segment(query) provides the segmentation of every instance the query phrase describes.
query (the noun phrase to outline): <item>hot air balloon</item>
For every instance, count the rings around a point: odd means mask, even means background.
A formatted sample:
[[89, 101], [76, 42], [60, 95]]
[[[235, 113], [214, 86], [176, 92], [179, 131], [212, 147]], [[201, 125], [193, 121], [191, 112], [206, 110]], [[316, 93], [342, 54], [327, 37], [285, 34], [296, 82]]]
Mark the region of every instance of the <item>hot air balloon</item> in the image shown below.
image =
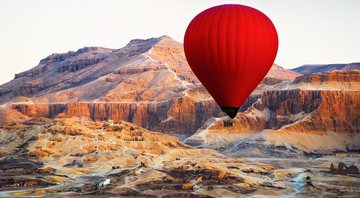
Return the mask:
[[276, 30], [270, 19], [264, 14], [258, 10], [244, 5], [228, 4], [230, 5], [221, 5], [210, 8], [200, 13], [190, 22], [185, 33], [184, 42], [184, 49], [187, 60], [192, 70], [217, 103], [221, 108], [229, 117], [234, 118], [237, 114], [238, 110], [252, 92], [263, 79], [271, 67], [276, 57], [278, 46], [278, 38]]

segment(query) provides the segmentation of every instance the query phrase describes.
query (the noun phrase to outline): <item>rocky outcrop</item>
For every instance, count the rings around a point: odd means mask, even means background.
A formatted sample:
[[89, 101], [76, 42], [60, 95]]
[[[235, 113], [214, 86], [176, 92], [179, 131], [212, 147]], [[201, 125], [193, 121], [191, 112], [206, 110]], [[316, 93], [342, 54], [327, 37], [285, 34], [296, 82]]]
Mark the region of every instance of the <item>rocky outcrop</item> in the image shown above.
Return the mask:
[[34, 68], [24, 72], [18, 73], [20, 74], [15, 74], [15, 79], [23, 77], [26, 77], [31, 78], [36, 76], [47, 71], [53, 67], [54, 65], [64, 61], [75, 57], [85, 53], [101, 54], [102, 57], [100, 57], [92, 59], [88, 59], [76, 60], [67, 64], [63, 66], [58, 69], [58, 72], [71, 71], [71, 72], [78, 71], [80, 67], [81, 68], [84, 68], [91, 65], [96, 64], [105, 59], [107, 54], [103, 51], [110, 52], [112, 51], [110, 50], [105, 48], [93, 47], [85, 47], [75, 51], [77, 52], [72, 51], [62, 54], [53, 54], [41, 60], [38, 66]]
[[15, 74], [15, 79], [23, 77], [27, 77], [31, 78], [41, 73], [45, 72], [48, 68], [49, 67], [43, 66], [39, 67], [38, 68], [27, 71], [17, 74]]
[[113, 72], [113, 74], [124, 75], [131, 75], [139, 73], [151, 71], [168, 70], [168, 68], [167, 67], [163, 65], [158, 65], [160, 66], [148, 67], [143, 67], [127, 68], [122, 68], [118, 70]]
[[12, 105], [12, 109], [14, 109], [22, 113], [22, 114], [26, 115], [30, 117], [44, 117], [53, 118], [57, 116], [58, 114], [62, 113], [66, 110], [67, 104], [34, 104], [28, 103], [30, 104], [24, 103], [22, 104], [16, 104]]
[[44, 85], [40, 84], [26, 83], [25, 82], [22, 86], [21, 85], [17, 91], [17, 95], [25, 96], [29, 96], [34, 94], [42, 90], [43, 88], [44, 90]]
[[76, 51], [70, 51], [66, 53], [60, 54], [53, 54], [45, 58], [40, 61], [40, 64], [45, 64], [45, 65], [56, 62], [61, 62], [68, 59], [75, 57], [82, 54], [91, 53], [101, 53], [112, 52], [112, 50], [110, 49], [98, 47], [85, 47], [80, 49], [79, 49]]
[[86, 59], [82, 59], [67, 63], [59, 68], [58, 69], [57, 71], [60, 73], [67, 72], [76, 72], [80, 70], [90, 66], [98, 63], [104, 60], [107, 57], [102, 57], [100, 58]]
[[330, 173], [334, 175], [338, 175], [338, 174], [342, 175], [353, 174], [359, 174], [359, 169], [354, 165], [346, 166], [346, 164], [342, 162], [341, 161], [338, 165], [338, 169], [337, 167], [336, 169], [333, 163], [331, 163], [330, 168]]

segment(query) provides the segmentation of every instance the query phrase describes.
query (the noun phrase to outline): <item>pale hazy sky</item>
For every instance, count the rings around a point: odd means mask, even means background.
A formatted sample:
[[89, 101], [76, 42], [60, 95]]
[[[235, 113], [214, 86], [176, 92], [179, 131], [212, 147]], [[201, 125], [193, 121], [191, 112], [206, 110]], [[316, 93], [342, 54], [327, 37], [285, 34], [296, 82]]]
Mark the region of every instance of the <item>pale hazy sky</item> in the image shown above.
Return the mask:
[[279, 35], [279, 50], [275, 62], [284, 67], [291, 68], [304, 64], [313, 63], [344, 63], [360, 61], [360, 0], [232, 0], [103, 0], [0, 0], [0, 85], [12, 79], [15, 73], [21, 72], [36, 66], [41, 59], [53, 53], [63, 53], [70, 50], [74, 51], [85, 46], [98, 46], [112, 48], [121, 48], [134, 38], [147, 38], [168, 35], [178, 41], [182, 42], [187, 25], [196, 14], [209, 7], [227, 3], [234, 3], [248, 5], [256, 8], [268, 15], [275, 25]]

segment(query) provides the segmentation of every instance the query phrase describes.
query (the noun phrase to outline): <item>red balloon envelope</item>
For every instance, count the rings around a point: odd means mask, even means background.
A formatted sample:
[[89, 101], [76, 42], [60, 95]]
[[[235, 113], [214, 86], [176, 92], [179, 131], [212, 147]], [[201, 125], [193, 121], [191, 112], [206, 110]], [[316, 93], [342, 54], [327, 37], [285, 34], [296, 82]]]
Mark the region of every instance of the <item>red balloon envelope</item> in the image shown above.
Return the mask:
[[194, 73], [219, 105], [231, 118], [235, 117], [240, 107], [265, 76], [271, 67], [277, 54], [278, 44], [278, 38], [276, 30], [270, 19], [263, 13], [251, 7], [240, 5], [220, 5], [206, 10], [197, 15], [190, 23], [186, 31], [184, 41], [184, 48], [186, 57], [189, 64]]

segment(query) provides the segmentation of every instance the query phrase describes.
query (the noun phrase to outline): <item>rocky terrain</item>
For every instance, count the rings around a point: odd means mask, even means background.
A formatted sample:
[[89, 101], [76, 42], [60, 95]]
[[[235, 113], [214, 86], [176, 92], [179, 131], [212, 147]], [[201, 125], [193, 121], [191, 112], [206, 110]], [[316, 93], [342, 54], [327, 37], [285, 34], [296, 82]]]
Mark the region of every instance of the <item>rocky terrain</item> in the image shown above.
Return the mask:
[[165, 36], [158, 38], [153, 38], [145, 40], [133, 40], [125, 47], [117, 50], [94, 47], [86, 47], [74, 52], [70, 52], [63, 54], [53, 54], [40, 61], [39, 65], [32, 69], [16, 75], [15, 79], [5, 84], [0, 87], [0, 102], [7, 108], [14, 109], [29, 117], [71, 117], [76, 116], [90, 118], [96, 120], [126, 120], [147, 128], [169, 133], [180, 133], [191, 134], [205, 122], [209, 117], [221, 115], [220, 110], [193, 74], [187, 64], [181, 44]]
[[[43, 118], [34, 118], [22, 123], [2, 125], [0, 129], [0, 197], [48, 196], [75, 197], [103, 196], [178, 197], [220, 197], [227, 196], [231, 197], [243, 195], [256, 197], [261, 196], [308, 196], [316, 193], [323, 196], [356, 196], [360, 194], [358, 187], [360, 183], [360, 178], [355, 175], [333, 175], [329, 172], [330, 162], [335, 163], [340, 160], [348, 164], [359, 166], [359, 161], [353, 158], [344, 157], [340, 159], [334, 158], [321, 158], [310, 161], [302, 159], [280, 159], [271, 158], [259, 160], [229, 157], [214, 150], [204, 149], [194, 149], [180, 142], [173, 137], [158, 133], [152, 132], [127, 122], [95, 122], [82, 118], [49, 119]], [[312, 184], [307, 183], [306, 177], [312, 177]]]
[[[0, 86], [0, 124], [23, 121], [38, 117], [55, 118], [66, 118], [77, 117], [99, 121], [127, 121], [147, 129], [175, 135], [181, 139], [186, 138], [186, 143], [202, 147], [221, 143], [223, 149], [240, 150], [245, 145], [232, 142], [227, 146], [221, 139], [213, 143], [202, 138], [211, 134], [223, 134], [231, 133], [235, 135], [248, 133], [255, 141], [264, 139], [273, 141], [279, 132], [295, 138], [285, 147], [287, 152], [296, 150], [296, 153], [329, 153], [337, 150], [346, 151], [359, 150], [359, 145], [360, 117], [359, 108], [360, 73], [355, 64], [342, 65], [345, 69], [322, 73], [302, 75], [274, 64], [268, 74], [240, 109], [241, 113], [228, 127], [227, 118], [191, 71], [186, 61], [181, 44], [166, 36], [142, 40], [137, 38], [121, 49], [111, 49], [96, 47], [88, 47], [62, 54], [53, 54], [40, 61], [39, 65], [27, 71], [17, 74], [14, 80]], [[326, 137], [332, 140], [342, 137], [342, 143], [329, 146], [314, 143], [312, 147], [296, 144], [303, 138], [303, 134], [310, 134], [304, 137]], [[251, 144], [261, 151], [269, 150], [269, 146], [285, 146], [280, 141], [280, 145], [275, 144], [265, 145]], [[236, 142], [239, 138], [229, 138]], [[257, 132], [257, 136], [251, 135]], [[215, 146], [218, 150], [221, 146]]]
[[[211, 97], [193, 74], [186, 61], [181, 44], [166, 36], [154, 38], [144, 40], [133, 40], [123, 48], [117, 50], [95, 47], [86, 47], [73, 52], [62, 54], [53, 54], [40, 61], [39, 65], [27, 71], [17, 74], [14, 80], [0, 86], [0, 104], [3, 104], [0, 111], [10, 111], [6, 108], [16, 110], [28, 117], [46, 117], [50, 118], [61, 117], [69, 118], [74, 116], [90, 118], [94, 120], [125, 120], [148, 129], [175, 134], [191, 135], [210, 118], [224, 115]], [[262, 84], [266, 90], [275, 83], [285, 80], [292, 80], [301, 74], [283, 68], [275, 64]], [[258, 95], [253, 95], [240, 110], [244, 110], [257, 99]], [[263, 90], [260, 85], [258, 92]]]
[[[176, 197], [235, 197], [241, 195], [252, 197], [270, 196], [307, 197], [317, 195], [327, 197], [350, 196], [359, 197], [360, 174], [347, 173], [344, 167], [359, 167], [360, 135], [360, 71], [356, 64], [304, 67], [291, 71], [274, 64], [268, 74], [249, 97], [234, 120], [228, 119], [191, 71], [186, 61], [181, 44], [166, 36], [143, 40], [137, 38], [121, 49], [111, 49], [96, 47], [88, 47], [62, 54], [53, 54], [43, 59], [36, 67], [16, 75], [14, 80], [0, 86], [0, 197], [43, 196], [78, 197], [105, 196]], [[339, 168], [334, 168], [334, 164], [339, 164]]]
[[186, 139], [186, 143], [194, 146], [220, 149], [233, 155], [266, 157], [273, 156], [295, 156], [318, 153], [323, 154], [341, 151], [345, 152], [354, 151], [359, 151], [360, 133], [360, 102], [360, 70], [352, 71], [336, 71], [324, 74], [315, 74], [298, 77], [289, 84], [283, 85], [283, 83], [276, 84], [277, 89], [265, 91], [247, 110], [241, 113], [233, 120], [223, 117], [210, 119], [192, 136]]
[[358, 62], [354, 63], [344, 64], [326, 64], [310, 65], [306, 65], [300, 66], [296, 68], [292, 69], [294, 71], [298, 73], [305, 74], [319, 73], [324, 72], [328, 72], [336, 70], [350, 71], [351, 70], [360, 70], [360, 63]]

